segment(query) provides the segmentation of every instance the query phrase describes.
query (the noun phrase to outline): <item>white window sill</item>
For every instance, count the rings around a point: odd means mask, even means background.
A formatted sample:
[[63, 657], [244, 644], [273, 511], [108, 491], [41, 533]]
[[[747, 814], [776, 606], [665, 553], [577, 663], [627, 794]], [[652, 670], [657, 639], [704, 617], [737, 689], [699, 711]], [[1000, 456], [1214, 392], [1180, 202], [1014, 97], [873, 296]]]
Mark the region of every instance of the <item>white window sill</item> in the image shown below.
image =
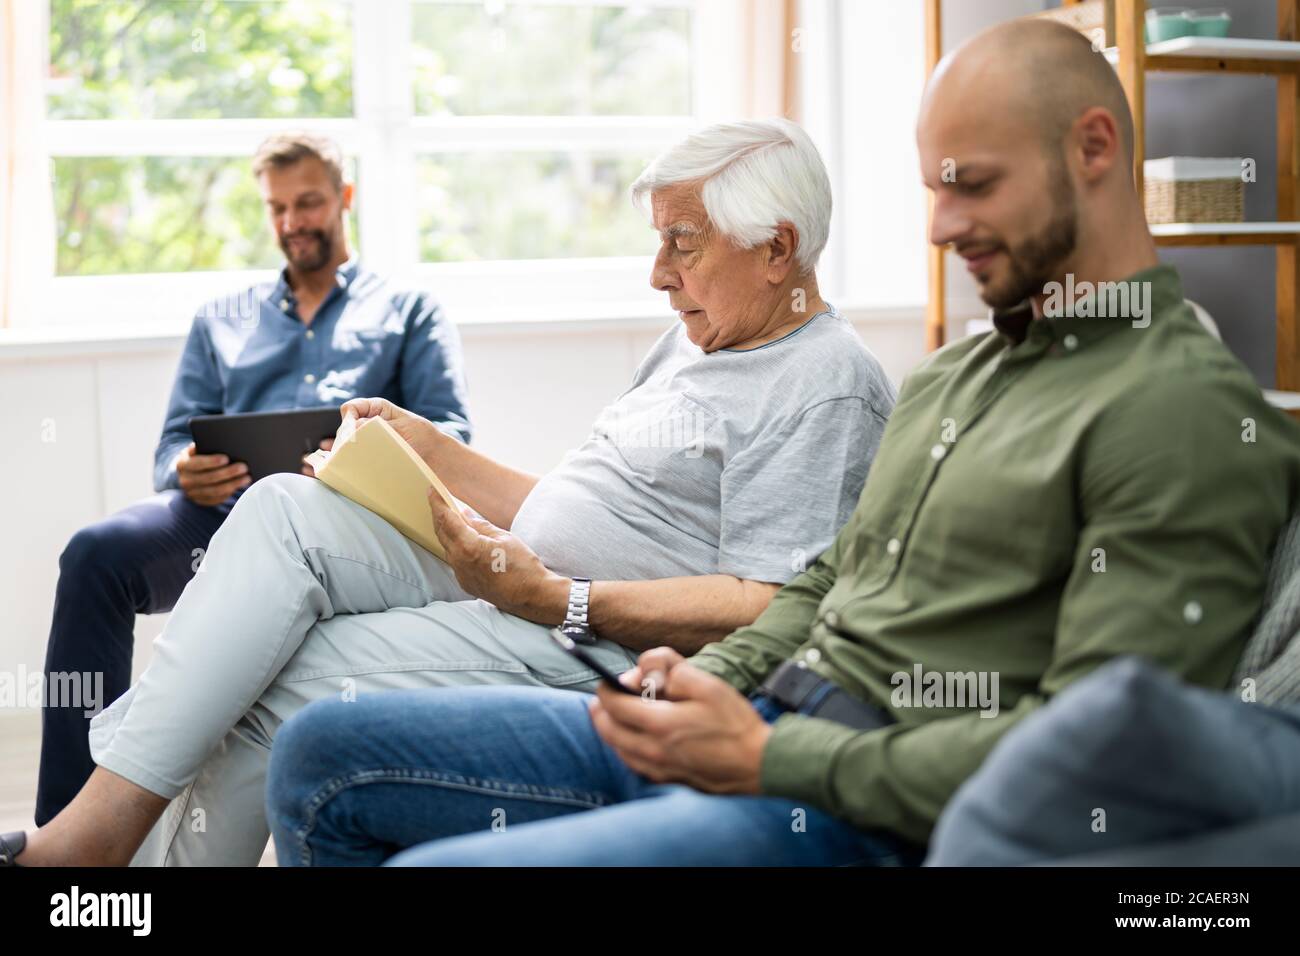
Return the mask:
[[[634, 301], [541, 306], [528, 309], [484, 309], [456, 315], [455, 320], [463, 339], [474, 340], [502, 335], [541, 334], [657, 334], [670, 326], [676, 315], [662, 304]], [[133, 325], [115, 324], [109, 329], [94, 325], [53, 325], [0, 329], [0, 362], [90, 357], [105, 354], [135, 354], [174, 350], [183, 343], [190, 325], [187, 321]], [[892, 307], [835, 305], [854, 325], [921, 324], [924, 316], [923, 307]]]

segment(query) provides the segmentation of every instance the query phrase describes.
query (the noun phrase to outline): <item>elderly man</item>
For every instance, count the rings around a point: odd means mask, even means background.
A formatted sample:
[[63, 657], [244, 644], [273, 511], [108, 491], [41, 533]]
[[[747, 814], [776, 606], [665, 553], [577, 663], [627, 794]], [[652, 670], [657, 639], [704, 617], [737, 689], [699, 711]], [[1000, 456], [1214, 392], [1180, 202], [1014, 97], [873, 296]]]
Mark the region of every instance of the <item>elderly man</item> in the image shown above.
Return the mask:
[[[1198, 685], [1225, 686], [1262, 598], [1270, 551], [1300, 492], [1300, 429], [1265, 402], [1249, 374], [1195, 319], [1172, 268], [1160, 266], [1132, 179], [1132, 121], [1116, 74], [1082, 36], [1060, 25], [1031, 22], [997, 27], [954, 52], [937, 70], [925, 95], [918, 131], [922, 175], [936, 196], [931, 239], [962, 254], [994, 313], [995, 330], [939, 350], [907, 378], [856, 511], [828, 553], [779, 592], [759, 620], [685, 660], [677, 648], [652, 649], [623, 680], [633, 688], [651, 679], [657, 700], [600, 688], [595, 699], [525, 688], [472, 688], [377, 695], [356, 703], [318, 702], [281, 729], [268, 782], [268, 806], [281, 863], [378, 863], [422, 839], [428, 841], [392, 858], [398, 864], [876, 864], [918, 861], [942, 807], [1003, 735], [1056, 694], [1109, 659], [1130, 653], [1153, 660]], [[1052, 302], [1063, 284], [1079, 289], [1111, 282], [1129, 285], [1131, 312], [1114, 316]]]
[[262, 779], [271, 739], [280, 723], [310, 700], [389, 688], [505, 684], [591, 690], [597, 675], [553, 645], [548, 630], [566, 622], [605, 668], [627, 670], [642, 650], [667, 643], [688, 654], [757, 618], [779, 586], [820, 555], [854, 507], [894, 400], [893, 388], [850, 325], [820, 298], [814, 269], [828, 234], [831, 200], [827, 174], [812, 142], [794, 123], [774, 121], [717, 125], [694, 134], [656, 160], [634, 186], [662, 239], [650, 277], [682, 319], [656, 342], [627, 391], [597, 418], [591, 438], [540, 479], [488, 459], [411, 413], [380, 399], [349, 401], [343, 412], [390, 421], [476, 515], [435, 508], [432, 519], [449, 558], [444, 565], [373, 515], [309, 477], [268, 478], [249, 489], [224, 526], [157, 642], [154, 661], [128, 696], [98, 718], [91, 732], [97, 771], [71, 805], [29, 841], [20, 864], [126, 863], [154, 827], [143, 861], [255, 863], [267, 841]]

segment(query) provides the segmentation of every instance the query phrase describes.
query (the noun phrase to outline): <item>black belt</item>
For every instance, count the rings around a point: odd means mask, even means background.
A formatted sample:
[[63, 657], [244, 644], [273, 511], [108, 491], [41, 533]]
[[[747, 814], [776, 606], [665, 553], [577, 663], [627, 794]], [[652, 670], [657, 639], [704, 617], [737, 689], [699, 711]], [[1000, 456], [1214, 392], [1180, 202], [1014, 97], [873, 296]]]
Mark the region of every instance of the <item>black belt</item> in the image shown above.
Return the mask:
[[[887, 711], [852, 696], [799, 661], [788, 660], [780, 665], [760, 686], [759, 691], [792, 711], [800, 711], [807, 715], [837, 722], [856, 729], [866, 730], [877, 729], [896, 722]], [[801, 711], [803, 704], [828, 685], [829, 689], [809, 711]]]

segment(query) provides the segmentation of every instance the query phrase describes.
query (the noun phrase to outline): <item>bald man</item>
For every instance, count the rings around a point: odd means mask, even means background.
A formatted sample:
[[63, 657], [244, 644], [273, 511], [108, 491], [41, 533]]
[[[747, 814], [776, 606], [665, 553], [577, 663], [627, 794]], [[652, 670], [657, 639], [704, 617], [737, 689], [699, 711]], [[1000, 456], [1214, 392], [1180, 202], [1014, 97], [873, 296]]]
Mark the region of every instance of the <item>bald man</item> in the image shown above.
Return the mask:
[[931, 356], [906, 379], [857, 508], [829, 551], [779, 592], [759, 620], [687, 659], [666, 647], [648, 651], [622, 679], [633, 695], [606, 686], [591, 700], [551, 690], [479, 688], [375, 695], [353, 703], [318, 701], [289, 722], [276, 738], [267, 806], [281, 863], [512, 864], [880, 864], [915, 862], [945, 804], [1005, 733], [1107, 660], [1136, 654], [1204, 687], [1225, 687], [1260, 604], [1271, 550], [1300, 490], [1300, 429], [1265, 403], [1249, 374], [1193, 317], [1174, 270], [1159, 263], [1132, 180], [1132, 122], [1114, 72], [1081, 36], [1057, 25], [1031, 22], [998, 27], [967, 43], [941, 63], [926, 91], [917, 132], [922, 177], [935, 196], [932, 242], [960, 253], [993, 312], [994, 332], [961, 339]]
[[982, 33], [939, 64], [925, 92], [917, 135], [924, 181], [936, 199], [930, 241], [953, 249], [966, 263], [987, 305], [1010, 313], [1025, 304], [1016, 321], [1072, 311], [1051, 300], [1050, 283], [1117, 282], [1160, 265], [1132, 176], [1134, 130], [1126, 98], [1114, 70], [1080, 33], [1062, 25], [1031, 20], [1014, 22]]

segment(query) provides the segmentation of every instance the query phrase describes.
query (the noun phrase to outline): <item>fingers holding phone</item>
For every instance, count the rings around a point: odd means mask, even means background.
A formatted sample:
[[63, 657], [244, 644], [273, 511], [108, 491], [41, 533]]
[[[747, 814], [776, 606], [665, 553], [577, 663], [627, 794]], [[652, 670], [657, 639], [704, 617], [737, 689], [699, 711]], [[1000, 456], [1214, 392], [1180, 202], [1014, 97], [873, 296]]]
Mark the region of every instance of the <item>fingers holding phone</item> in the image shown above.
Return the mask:
[[668, 672], [678, 664], [684, 661], [685, 657], [671, 647], [662, 646], [647, 650], [640, 655], [636, 666], [624, 675], [625, 679], [641, 689], [643, 695], [658, 699], [666, 696], [665, 689]]

